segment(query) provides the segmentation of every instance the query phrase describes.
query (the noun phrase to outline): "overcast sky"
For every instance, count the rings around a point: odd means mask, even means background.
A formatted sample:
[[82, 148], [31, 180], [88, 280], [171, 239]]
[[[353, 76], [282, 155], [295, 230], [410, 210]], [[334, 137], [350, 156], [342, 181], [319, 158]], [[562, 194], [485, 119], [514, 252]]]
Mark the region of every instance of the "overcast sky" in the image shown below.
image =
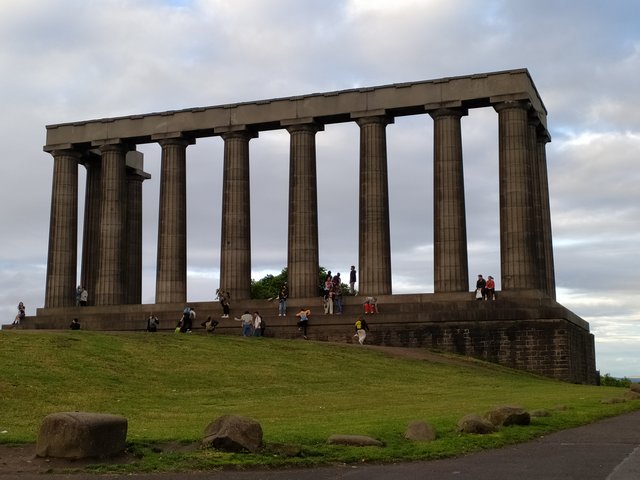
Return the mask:
[[[547, 147], [558, 301], [589, 322], [596, 339], [597, 369], [613, 375], [640, 376], [640, 88], [640, 7], [636, 0], [494, 0], [18, 0], [0, 2], [0, 142], [2, 146], [0, 204], [0, 312], [2, 323], [11, 323], [19, 301], [25, 301], [28, 315], [43, 307], [53, 158], [42, 151], [48, 124], [214, 105], [521, 68], [528, 69], [547, 108], [552, 141]], [[432, 118], [427, 115], [398, 118], [387, 128], [393, 282], [393, 293], [433, 292]], [[320, 265], [346, 276], [350, 265], [357, 262], [358, 158], [359, 130], [355, 124], [328, 125], [317, 137], [320, 245]], [[469, 253], [470, 283], [478, 273], [500, 277], [497, 148], [497, 115], [493, 109], [475, 109], [462, 122]], [[188, 301], [211, 300], [218, 285], [223, 141], [218, 137], [202, 139], [187, 149], [188, 201]], [[286, 131], [264, 132], [250, 142], [251, 170], [252, 277], [279, 272], [286, 264], [289, 136]], [[152, 178], [144, 183], [143, 303], [154, 302], [160, 156], [159, 145], [139, 145]], [[80, 200], [84, 194], [85, 169], [80, 169]]]

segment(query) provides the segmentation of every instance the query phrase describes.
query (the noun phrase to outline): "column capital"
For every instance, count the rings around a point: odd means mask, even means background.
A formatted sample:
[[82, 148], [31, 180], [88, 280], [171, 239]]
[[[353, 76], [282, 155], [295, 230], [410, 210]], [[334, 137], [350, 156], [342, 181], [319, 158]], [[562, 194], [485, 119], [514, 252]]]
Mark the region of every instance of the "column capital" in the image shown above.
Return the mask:
[[291, 133], [294, 131], [302, 131], [304, 130], [316, 132], [324, 130], [324, 124], [317, 122], [314, 117], [306, 117], [302, 118], [297, 118], [281, 120], [280, 125], [285, 128]]
[[180, 137], [164, 137], [156, 139], [158, 144], [162, 147], [175, 146], [181, 146], [186, 148], [187, 146], [195, 144], [195, 140], [187, 137], [178, 136]]
[[516, 109], [528, 111], [532, 108], [532, 104], [527, 100], [506, 100], [500, 101], [492, 104], [493, 108], [499, 113], [502, 111], [510, 109]]
[[259, 132], [244, 125], [229, 125], [231, 126], [217, 127], [215, 129], [215, 134], [220, 135], [223, 139], [240, 138], [244, 138], [249, 140], [253, 138], [258, 138]]
[[290, 123], [280, 122], [286, 129], [290, 134], [296, 132], [303, 132], [316, 133], [324, 130], [324, 125], [313, 122], [297, 123]]
[[536, 139], [538, 144], [539, 143], [545, 144], [551, 142], [551, 138], [549, 133], [545, 128], [540, 125], [539, 125], [536, 132], [537, 134]]
[[429, 115], [433, 118], [448, 117], [455, 117], [460, 118], [468, 115], [468, 109], [463, 107], [445, 107], [429, 108], [425, 105], [425, 109]]
[[365, 114], [360, 116], [356, 113], [352, 113], [351, 116], [360, 127], [367, 125], [376, 124], [385, 126], [394, 123], [394, 118], [385, 114], [367, 115]]
[[78, 149], [72, 148], [66, 148], [62, 149], [49, 150], [49, 152], [54, 158], [62, 156], [66, 156], [75, 157], [79, 162], [83, 158], [84, 152]]
[[131, 144], [119, 141], [112, 142], [106, 142], [97, 144], [94, 146], [98, 146], [102, 155], [106, 152], [114, 152], [125, 153], [131, 150], [135, 149], [135, 146]]

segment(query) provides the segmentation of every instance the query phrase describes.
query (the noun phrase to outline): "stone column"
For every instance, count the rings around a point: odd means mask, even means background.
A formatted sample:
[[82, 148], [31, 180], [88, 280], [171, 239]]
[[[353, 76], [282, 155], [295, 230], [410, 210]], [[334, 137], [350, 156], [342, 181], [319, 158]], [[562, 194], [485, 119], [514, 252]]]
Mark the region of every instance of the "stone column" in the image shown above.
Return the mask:
[[434, 121], [434, 293], [453, 292], [469, 292], [467, 244], [461, 125], [461, 117], [467, 114], [467, 110], [460, 108], [441, 108], [429, 112]]
[[223, 186], [221, 241], [220, 289], [230, 292], [232, 300], [241, 300], [250, 298], [251, 269], [250, 190], [249, 159], [249, 140], [257, 135], [247, 130], [223, 132], [224, 148]]
[[545, 276], [543, 286], [546, 292], [551, 298], [556, 299], [556, 293], [554, 259], [552, 240], [552, 230], [549, 193], [546, 153], [546, 143], [551, 140], [548, 134], [543, 128], [538, 127], [535, 146], [536, 152], [536, 159], [538, 166], [539, 190], [540, 188], [542, 231], [542, 255], [545, 265]]
[[77, 259], [78, 190], [78, 163], [81, 158], [81, 152], [70, 150], [55, 150], [51, 152], [54, 159], [49, 239], [46, 283], [45, 308], [75, 306]]
[[130, 146], [120, 143], [102, 145], [100, 149], [102, 156], [101, 191], [100, 236], [99, 265], [95, 301], [95, 305], [120, 305], [124, 303], [124, 276], [126, 243], [125, 242], [125, 207], [126, 203], [125, 182], [125, 156]]
[[542, 203], [542, 190], [540, 184], [540, 165], [538, 160], [537, 145], [537, 129], [540, 123], [539, 119], [530, 110], [528, 120], [529, 142], [528, 148], [530, 157], [529, 162], [531, 166], [531, 175], [530, 180], [532, 196], [532, 218], [533, 222], [532, 229], [535, 248], [535, 262], [537, 273], [537, 278], [538, 288], [543, 291], [546, 291], [546, 262], [544, 257], [543, 232]]
[[[127, 161], [128, 166], [126, 173], [126, 184], [127, 198], [126, 221], [127, 227], [126, 236], [127, 240], [126, 261], [127, 265], [125, 269], [125, 303], [130, 304], [140, 304], [142, 300], [142, 191], [142, 184], [144, 180], [150, 178], [150, 175], [137, 168], [133, 168]], [[142, 153], [132, 151], [127, 155], [136, 154], [142, 159]]]
[[532, 156], [530, 150], [528, 119], [529, 103], [521, 101], [506, 101], [494, 105], [499, 117], [499, 162], [501, 269], [503, 290], [532, 289], [539, 288], [539, 278], [536, 266], [536, 248], [534, 226], [533, 197], [531, 181], [532, 172], [531, 163]]
[[288, 261], [287, 265], [289, 292], [292, 298], [316, 297], [318, 292], [319, 253], [318, 240], [318, 214], [315, 135], [323, 127], [313, 123], [305, 123], [286, 126], [290, 136], [289, 204], [288, 247]]
[[81, 279], [80, 284], [87, 290], [88, 296], [87, 305], [95, 305], [95, 290], [97, 282], [99, 259], [100, 221], [101, 171], [101, 159], [99, 155], [95, 154], [89, 154], [84, 158], [84, 163], [86, 170], [86, 182], [84, 211], [82, 256]]
[[187, 213], [186, 186], [186, 147], [192, 142], [182, 137], [159, 140], [162, 150], [162, 162], [161, 169], [157, 256], [156, 295], [156, 303], [185, 303], [187, 299], [187, 230], [186, 217]]
[[377, 116], [361, 117], [356, 120], [360, 128], [360, 172], [359, 215], [359, 263], [360, 269], [359, 290], [362, 295], [392, 294], [388, 184], [386, 138], [386, 125], [394, 121], [385, 115]]

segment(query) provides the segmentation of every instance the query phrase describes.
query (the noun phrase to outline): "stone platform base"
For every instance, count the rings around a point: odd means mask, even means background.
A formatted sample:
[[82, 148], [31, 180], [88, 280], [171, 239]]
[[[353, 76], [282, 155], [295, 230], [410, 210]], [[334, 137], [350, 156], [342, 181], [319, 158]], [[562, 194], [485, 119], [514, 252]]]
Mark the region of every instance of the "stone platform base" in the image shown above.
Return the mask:
[[[240, 335], [240, 323], [232, 320], [246, 311], [259, 311], [267, 325], [265, 336], [281, 338], [302, 338], [296, 324], [295, 313], [302, 307], [311, 309], [308, 336], [310, 340], [353, 343], [355, 318], [362, 314], [371, 328], [365, 343], [379, 345], [424, 348], [474, 357], [525, 371], [574, 383], [595, 384], [599, 380], [595, 365], [594, 337], [589, 331], [588, 323], [552, 299], [534, 291], [498, 292], [497, 301], [476, 301], [471, 294], [415, 294], [378, 296], [379, 314], [363, 315], [363, 297], [344, 297], [344, 314], [324, 315], [321, 298], [291, 299], [287, 302], [287, 316], [277, 316], [277, 303], [264, 300], [248, 300], [231, 304], [231, 318], [220, 319], [222, 310], [218, 302], [191, 302], [187, 304], [197, 311], [194, 333], [205, 332], [200, 325], [209, 315], [221, 321], [215, 333]], [[38, 309], [36, 317], [26, 317], [21, 329], [68, 329], [72, 318], [79, 318], [82, 330], [121, 331], [145, 331], [147, 318], [151, 313], [160, 319], [160, 331], [173, 331], [184, 308], [183, 304], [135, 305]]]

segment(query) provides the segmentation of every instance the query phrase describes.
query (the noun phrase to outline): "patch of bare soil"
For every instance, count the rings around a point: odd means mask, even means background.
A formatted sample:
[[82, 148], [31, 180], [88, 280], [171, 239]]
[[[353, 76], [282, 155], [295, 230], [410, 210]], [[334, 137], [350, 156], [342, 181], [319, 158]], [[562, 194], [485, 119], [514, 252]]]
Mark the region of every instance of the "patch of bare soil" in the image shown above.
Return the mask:
[[[7, 444], [0, 444], [0, 480], [10, 479], [22, 474], [56, 474], [82, 470], [91, 465], [121, 465], [133, 463], [138, 459], [127, 451], [121, 455], [109, 458], [91, 458], [75, 460], [60, 458], [48, 458], [36, 457], [36, 444], [21, 444], [17, 445]], [[186, 444], [181, 442], [167, 442], [152, 445], [153, 450], [160, 452], [183, 452], [192, 451], [200, 447], [200, 442]]]
[[18, 445], [0, 444], [0, 478], [12, 478], [19, 474], [24, 474], [61, 473], [71, 470], [81, 470], [89, 465], [102, 464], [122, 464], [131, 463], [136, 460], [133, 456], [126, 454], [111, 458], [99, 459], [83, 459], [77, 460], [54, 458], [44, 458], [35, 456], [36, 448], [35, 444], [22, 444]]
[[382, 352], [392, 357], [407, 359], [422, 360], [436, 363], [440, 363], [452, 365], [464, 366], [468, 367], [471, 360], [432, 352], [423, 348], [395, 347], [364, 344], [366, 348]]

